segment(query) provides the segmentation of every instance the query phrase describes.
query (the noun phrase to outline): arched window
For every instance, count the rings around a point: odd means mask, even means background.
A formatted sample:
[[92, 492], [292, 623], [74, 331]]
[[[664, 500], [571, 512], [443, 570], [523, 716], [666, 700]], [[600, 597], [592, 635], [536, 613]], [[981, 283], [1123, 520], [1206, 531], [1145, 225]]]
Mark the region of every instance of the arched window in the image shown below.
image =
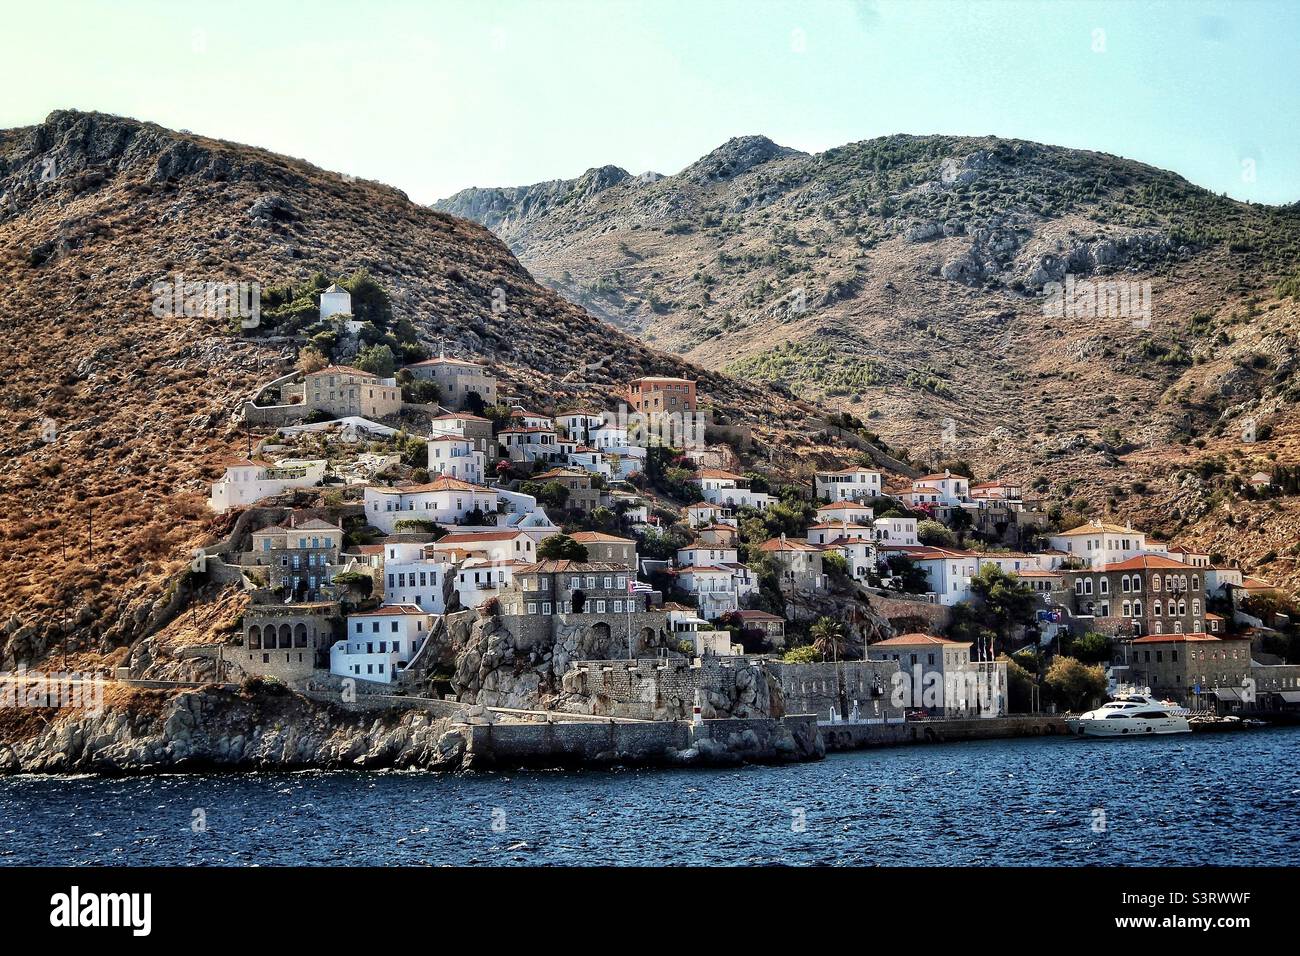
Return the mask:
[[1098, 586], [1098, 590], [1100, 594], [1109, 594], [1109, 579], [1104, 576], [1099, 579]]
[[1153, 605], [1153, 614], [1158, 617], [1162, 615], [1162, 606], [1163, 608], [1162, 601], [1156, 600]]
[[261, 649], [261, 629], [259, 625], [254, 625], [249, 628], [248, 637], [248, 647], [251, 649]]
[[1122, 593], [1130, 593], [1130, 577], [1127, 575], [1123, 575], [1121, 579], [1121, 589]]
[[1161, 579], [1159, 575], [1155, 575], [1152, 579], [1152, 585], [1153, 591], [1158, 592], [1161, 590]]
[[1192, 575], [1192, 589], [1199, 593], [1200, 589], [1200, 582], [1199, 575]]
[[1142, 615], [1142, 602], [1139, 600], [1135, 600], [1133, 603], [1133, 616], [1138, 617]]
[[1200, 599], [1193, 599], [1192, 604], [1192, 610], [1193, 616], [1201, 616], [1201, 603]]
[[1134, 574], [1131, 583], [1133, 593], [1141, 593], [1141, 575]]

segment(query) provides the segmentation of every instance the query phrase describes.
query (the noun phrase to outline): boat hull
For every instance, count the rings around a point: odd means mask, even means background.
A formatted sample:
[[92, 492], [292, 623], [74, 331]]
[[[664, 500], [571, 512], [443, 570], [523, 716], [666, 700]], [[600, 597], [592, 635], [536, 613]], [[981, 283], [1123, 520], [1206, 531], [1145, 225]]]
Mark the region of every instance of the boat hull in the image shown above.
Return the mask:
[[1079, 720], [1077, 732], [1081, 735], [1092, 737], [1135, 737], [1191, 733], [1191, 726], [1185, 717], [1168, 717], [1158, 719], [1140, 720], [1136, 719], [1116, 720]]

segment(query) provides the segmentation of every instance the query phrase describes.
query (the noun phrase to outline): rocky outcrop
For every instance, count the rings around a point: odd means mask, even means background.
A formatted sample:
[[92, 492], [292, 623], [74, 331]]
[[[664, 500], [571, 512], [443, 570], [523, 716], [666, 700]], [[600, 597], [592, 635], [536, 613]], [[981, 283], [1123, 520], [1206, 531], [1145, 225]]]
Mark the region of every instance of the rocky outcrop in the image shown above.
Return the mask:
[[112, 702], [100, 713], [69, 709], [45, 712], [26, 734], [6, 726], [0, 730], [0, 772], [51, 773], [133, 773], [205, 768], [248, 769], [419, 767], [430, 769], [456, 769], [465, 751], [464, 732], [455, 725], [471, 721], [467, 712], [463, 720], [437, 719], [418, 709], [355, 714], [266, 685], [249, 692], [236, 692], [213, 687], [171, 695], [161, 691], [138, 691], [122, 702]]
[[841, 624], [846, 638], [845, 660], [863, 659], [866, 645], [894, 635], [894, 630], [887, 619], [872, 606], [870, 596], [856, 585], [849, 585], [844, 588], [830, 593], [796, 590], [785, 593], [787, 619], [811, 624], [821, 617], [829, 617]]

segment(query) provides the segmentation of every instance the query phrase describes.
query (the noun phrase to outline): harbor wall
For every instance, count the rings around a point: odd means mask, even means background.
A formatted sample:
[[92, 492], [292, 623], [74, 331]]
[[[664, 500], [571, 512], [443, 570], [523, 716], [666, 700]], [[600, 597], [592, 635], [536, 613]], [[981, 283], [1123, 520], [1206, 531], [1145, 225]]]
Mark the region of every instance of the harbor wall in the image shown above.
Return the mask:
[[888, 746], [1041, 736], [1068, 735], [1069, 731], [1064, 718], [1058, 715], [1040, 714], [985, 718], [910, 721], [889, 723], [819, 723], [819, 731], [827, 751], [839, 751]]

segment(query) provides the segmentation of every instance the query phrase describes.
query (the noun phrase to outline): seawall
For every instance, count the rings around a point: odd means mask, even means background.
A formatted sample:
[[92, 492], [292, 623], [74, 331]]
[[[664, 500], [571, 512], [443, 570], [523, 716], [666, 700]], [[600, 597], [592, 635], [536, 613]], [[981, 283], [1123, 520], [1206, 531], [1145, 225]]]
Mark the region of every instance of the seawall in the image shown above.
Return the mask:
[[912, 721], [891, 723], [847, 723], [821, 724], [818, 729], [827, 751], [831, 752], [878, 747], [1040, 736], [1070, 735], [1065, 719], [1058, 715], [1038, 714], [987, 718]]

